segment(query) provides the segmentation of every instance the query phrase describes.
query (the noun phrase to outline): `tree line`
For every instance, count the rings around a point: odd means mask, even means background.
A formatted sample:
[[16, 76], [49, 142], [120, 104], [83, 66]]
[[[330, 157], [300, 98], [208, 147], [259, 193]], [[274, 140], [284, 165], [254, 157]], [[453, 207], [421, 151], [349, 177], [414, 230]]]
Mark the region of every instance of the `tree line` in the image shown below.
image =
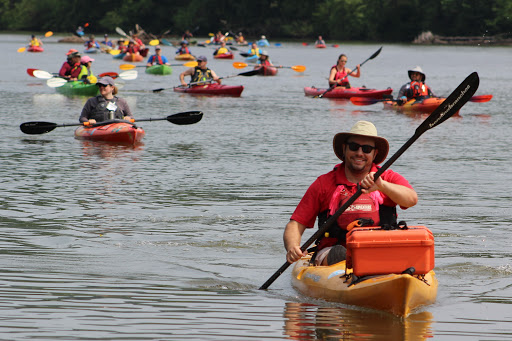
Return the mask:
[[77, 27], [89, 23], [86, 33], [112, 33], [117, 25], [127, 31], [138, 24], [147, 32], [157, 35], [170, 31], [171, 35], [180, 36], [187, 28], [196, 35], [205, 36], [212, 32], [242, 32], [249, 38], [265, 34], [268, 38], [295, 39], [314, 39], [319, 35], [330, 40], [362, 41], [409, 42], [422, 32], [430, 31], [437, 35], [454, 36], [512, 35], [512, 1], [508, 0], [303, 0], [191, 0], [187, 1], [165, 0], [92, 0], [88, 1], [68, 0], [0, 0], [0, 30], [6, 31], [57, 32], [73, 32]]

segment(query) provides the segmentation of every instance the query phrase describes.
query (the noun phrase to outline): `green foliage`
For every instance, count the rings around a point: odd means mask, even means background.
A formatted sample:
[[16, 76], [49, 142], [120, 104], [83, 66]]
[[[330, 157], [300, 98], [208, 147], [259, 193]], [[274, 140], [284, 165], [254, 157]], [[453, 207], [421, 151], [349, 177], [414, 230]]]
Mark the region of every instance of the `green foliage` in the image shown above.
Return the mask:
[[510, 34], [512, 30], [512, 1], [508, 0], [302, 0], [298, 2], [294, 0], [191, 0], [187, 1], [167, 0], [99, 0], [81, 1], [59, 0], [0, 0], [0, 30], [11, 30], [73, 32], [79, 25], [90, 24], [86, 31], [96, 33], [113, 32], [116, 25], [129, 32], [137, 23], [148, 32], [158, 35], [167, 30], [171, 30], [171, 34], [180, 35], [185, 30], [199, 28], [193, 34], [205, 36], [216, 31], [237, 33], [241, 31], [250, 39], [265, 33], [269, 38], [291, 38], [314, 39], [321, 34], [325, 39], [375, 41], [398, 41], [409, 42], [422, 32], [431, 31], [435, 34], [453, 36]]

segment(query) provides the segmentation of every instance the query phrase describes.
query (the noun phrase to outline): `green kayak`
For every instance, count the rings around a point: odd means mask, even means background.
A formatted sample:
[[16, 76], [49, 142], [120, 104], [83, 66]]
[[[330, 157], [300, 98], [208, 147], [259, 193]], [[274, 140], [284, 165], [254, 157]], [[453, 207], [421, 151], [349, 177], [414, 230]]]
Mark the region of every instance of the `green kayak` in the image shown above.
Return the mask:
[[81, 81], [70, 81], [59, 87], [56, 87], [57, 92], [65, 95], [72, 96], [87, 96], [91, 97], [94, 96], [99, 95], [99, 89], [96, 84], [87, 84]]
[[152, 65], [154, 66], [147, 67], [145, 72], [149, 74], [160, 75], [169, 75], [172, 73], [172, 69], [170, 66], [166, 65]]

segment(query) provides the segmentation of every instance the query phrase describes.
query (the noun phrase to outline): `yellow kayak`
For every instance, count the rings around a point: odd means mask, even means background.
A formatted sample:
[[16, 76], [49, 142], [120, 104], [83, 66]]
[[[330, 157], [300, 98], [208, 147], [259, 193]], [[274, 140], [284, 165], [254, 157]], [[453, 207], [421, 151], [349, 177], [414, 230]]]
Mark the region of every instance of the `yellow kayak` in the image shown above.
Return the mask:
[[436, 299], [438, 284], [434, 271], [430, 271], [424, 275], [394, 274], [361, 277], [351, 285], [353, 281], [351, 268], [347, 270], [348, 277], [345, 273], [345, 261], [329, 266], [311, 266], [309, 263], [311, 254], [296, 262], [292, 274], [292, 285], [302, 294], [319, 299], [387, 311], [399, 316], [408, 316], [415, 308], [433, 303]]

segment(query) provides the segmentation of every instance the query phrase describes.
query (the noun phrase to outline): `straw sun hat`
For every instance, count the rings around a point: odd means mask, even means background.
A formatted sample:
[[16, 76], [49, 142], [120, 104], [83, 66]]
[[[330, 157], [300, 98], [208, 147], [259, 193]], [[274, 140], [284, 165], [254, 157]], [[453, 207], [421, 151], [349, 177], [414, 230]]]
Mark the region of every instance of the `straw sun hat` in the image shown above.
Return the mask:
[[373, 162], [376, 164], [379, 164], [385, 160], [387, 155], [389, 151], [389, 146], [388, 142], [385, 138], [378, 136], [376, 127], [370, 122], [366, 121], [358, 121], [351, 129], [349, 132], [339, 133], [334, 136], [333, 141], [333, 147], [335, 154], [340, 160], [344, 161], [343, 145], [349, 137], [355, 136], [370, 137], [374, 139], [376, 148], [377, 148], [378, 152]]

